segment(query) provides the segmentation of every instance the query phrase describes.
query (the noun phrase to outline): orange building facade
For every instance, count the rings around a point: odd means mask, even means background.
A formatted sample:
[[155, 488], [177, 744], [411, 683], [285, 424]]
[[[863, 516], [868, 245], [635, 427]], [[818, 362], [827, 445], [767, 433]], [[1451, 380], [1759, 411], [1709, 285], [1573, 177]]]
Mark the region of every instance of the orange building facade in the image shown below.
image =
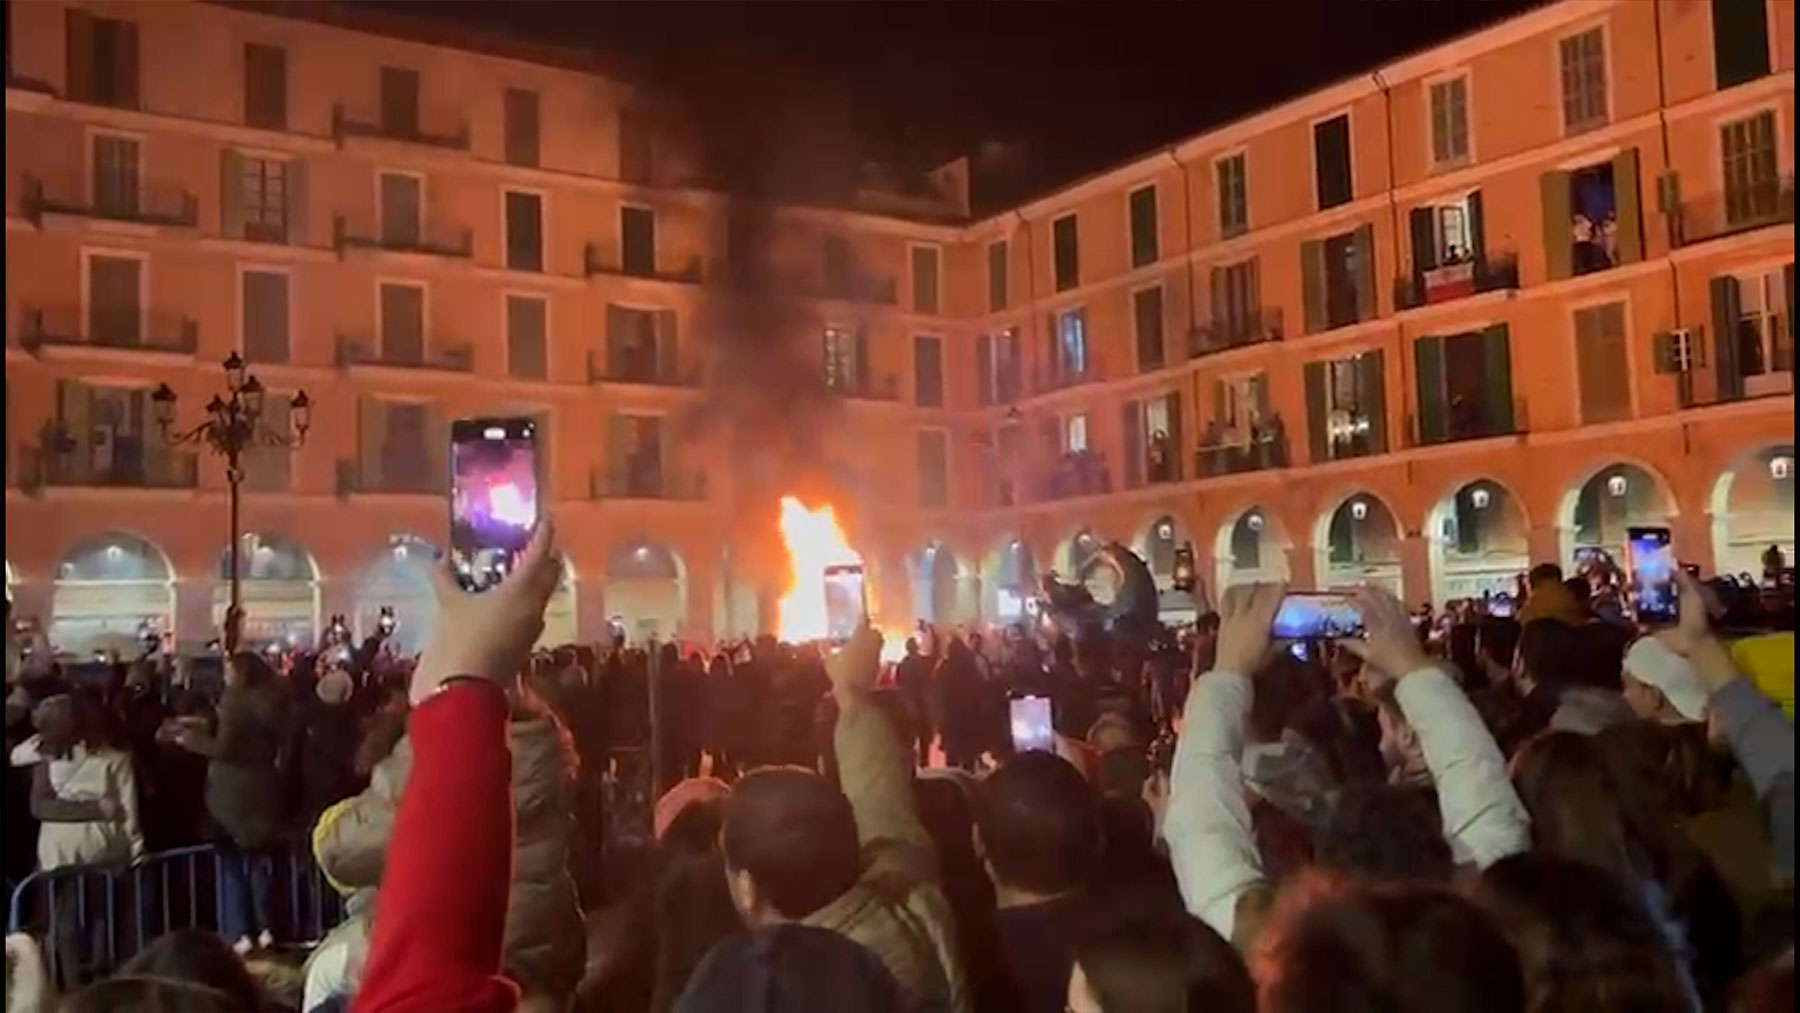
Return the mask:
[[[823, 453], [865, 464], [845, 506], [885, 624], [1008, 619], [1036, 571], [1072, 572], [1101, 540], [1132, 543], [1165, 578], [1176, 545], [1192, 542], [1207, 587], [1270, 577], [1309, 587], [1380, 580], [1417, 602], [1504, 589], [1527, 564], [1620, 545], [1629, 524], [1669, 524], [1685, 560], [1755, 572], [1768, 545], [1793, 546], [1793, 2], [1566, 0], [1215, 129], [984, 220], [775, 208], [778, 254], [811, 272], [794, 347], [834, 395], [816, 425]], [[597, 639], [614, 616], [635, 632], [702, 636], [760, 629], [786, 576], [769, 563], [775, 506], [741, 501], [720, 433], [683, 424], [713, 399], [706, 332], [732, 240], [718, 195], [665, 182], [633, 126], [630, 87], [580, 70], [199, 3], [12, 4], [7, 102], [7, 577], [12, 596], [68, 647], [166, 625], [190, 642], [208, 638], [225, 601], [226, 479], [219, 459], [165, 446], [148, 392], [170, 383], [187, 425], [224, 381], [215, 364], [236, 350], [274, 394], [305, 388], [317, 404], [301, 449], [255, 451], [244, 473], [245, 591], [251, 636], [310, 638], [336, 612], [364, 629], [387, 604], [414, 640], [429, 609], [419, 570], [445, 529], [444, 424], [462, 415], [533, 414], [544, 423], [547, 485], [571, 568], [545, 638]]]

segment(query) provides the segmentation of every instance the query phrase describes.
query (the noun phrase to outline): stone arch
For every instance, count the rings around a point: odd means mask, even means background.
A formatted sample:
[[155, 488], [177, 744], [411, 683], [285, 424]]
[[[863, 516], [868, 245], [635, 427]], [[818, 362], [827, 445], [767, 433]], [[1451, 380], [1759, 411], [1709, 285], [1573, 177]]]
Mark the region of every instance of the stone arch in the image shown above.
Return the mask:
[[[272, 643], [293, 646], [314, 644], [320, 629], [320, 572], [316, 561], [308, 549], [283, 535], [247, 532], [240, 539], [239, 570], [244, 618], [241, 637], [246, 648]], [[213, 626], [222, 629], [230, 600], [230, 547], [220, 549], [212, 606]]]
[[1622, 564], [1628, 526], [1668, 526], [1679, 512], [1672, 485], [1655, 468], [1641, 461], [1620, 458], [1588, 471], [1582, 480], [1571, 485], [1561, 498], [1557, 518], [1561, 544], [1560, 563], [1571, 566], [1578, 548], [1599, 548]]
[[1794, 445], [1790, 442], [1763, 445], [1736, 456], [1713, 482], [1708, 499], [1715, 571], [1722, 573], [1748, 573], [1759, 580], [1763, 572], [1762, 556], [1771, 545], [1781, 550], [1787, 566], [1793, 566], [1795, 546]]
[[653, 636], [660, 640], [680, 637], [686, 624], [688, 581], [686, 563], [674, 548], [649, 540], [617, 544], [605, 560], [605, 602], [610, 616], [623, 627], [628, 640], [638, 642]]
[[55, 571], [48, 638], [58, 651], [78, 654], [115, 649], [128, 654], [148, 636], [158, 636], [173, 629], [175, 606], [175, 570], [164, 550], [147, 538], [124, 532], [110, 532], [77, 544], [61, 558]]
[[1140, 526], [1132, 548], [1143, 560], [1153, 576], [1159, 589], [1166, 589], [1172, 586], [1176, 550], [1191, 540], [1186, 526], [1172, 513], [1161, 513]]
[[394, 620], [388, 639], [401, 654], [416, 653], [429, 639], [436, 614], [436, 601], [430, 573], [440, 552], [436, 544], [418, 535], [403, 533], [390, 536], [382, 550], [366, 563], [357, 577], [354, 614], [350, 618], [352, 630], [359, 641], [376, 633], [382, 626], [383, 609], [391, 611]]
[[1438, 603], [1455, 598], [1478, 598], [1486, 594], [1514, 594], [1517, 576], [1531, 568], [1529, 543], [1530, 521], [1523, 502], [1505, 482], [1481, 476], [1457, 486], [1428, 509], [1424, 534], [1427, 543], [1431, 585], [1431, 600]]
[[1279, 516], [1259, 505], [1252, 504], [1234, 514], [1227, 523], [1221, 524], [1215, 535], [1213, 550], [1215, 565], [1213, 596], [1216, 601], [1225, 588], [1238, 584], [1260, 582], [1284, 582], [1291, 579], [1288, 556], [1293, 542]]
[[1335, 500], [1316, 520], [1312, 536], [1317, 582], [1322, 589], [1367, 584], [1384, 586], [1405, 600], [1400, 552], [1404, 531], [1397, 513], [1389, 502], [1378, 494], [1366, 491], [1354, 491]]

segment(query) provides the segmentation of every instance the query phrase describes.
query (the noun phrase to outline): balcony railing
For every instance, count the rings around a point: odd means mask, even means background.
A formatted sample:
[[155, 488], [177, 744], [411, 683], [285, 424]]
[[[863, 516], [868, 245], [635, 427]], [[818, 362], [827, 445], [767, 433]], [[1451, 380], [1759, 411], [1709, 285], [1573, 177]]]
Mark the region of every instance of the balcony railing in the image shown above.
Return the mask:
[[1405, 275], [1395, 279], [1394, 288], [1395, 306], [1400, 310], [1414, 309], [1426, 305], [1451, 301], [1491, 291], [1517, 289], [1521, 285], [1516, 253], [1443, 265], [1431, 270]]
[[588, 355], [588, 374], [590, 383], [601, 383], [664, 387], [698, 388], [702, 381], [702, 374], [697, 366], [684, 367], [652, 361], [647, 361], [625, 354], [594, 351]]
[[896, 401], [900, 399], [900, 380], [896, 374], [889, 373], [863, 379], [827, 377], [826, 384], [829, 391], [838, 396], [857, 400]]
[[680, 284], [698, 284], [705, 280], [701, 257], [690, 257], [685, 264], [675, 269], [668, 269], [659, 264], [643, 265], [627, 265], [621, 254], [604, 250], [599, 243], [589, 242], [584, 245], [583, 256], [584, 274], [588, 277], [603, 276], [634, 277]]
[[1111, 473], [1104, 455], [1092, 450], [1064, 455], [1036, 484], [1036, 500], [1041, 501], [1053, 501], [1112, 492]]
[[1406, 431], [1410, 447], [1435, 446], [1491, 438], [1522, 435], [1528, 431], [1525, 399], [1516, 397], [1511, 403], [1494, 407], [1458, 401], [1446, 407], [1442, 417], [1427, 427], [1422, 416], [1416, 413], [1408, 413]]
[[28, 350], [44, 347], [91, 347], [193, 355], [198, 348], [198, 325], [194, 319], [178, 313], [129, 307], [113, 309], [89, 305], [87, 312], [75, 305], [43, 306], [26, 305], [20, 308], [19, 339], [21, 346]]
[[184, 228], [196, 228], [199, 220], [198, 199], [193, 193], [176, 185], [154, 180], [139, 180], [134, 185], [107, 186], [102, 178], [90, 181], [85, 174], [50, 177], [27, 174], [21, 179], [20, 210], [23, 217], [37, 223], [44, 215], [52, 214]]
[[28, 448], [20, 481], [22, 488], [61, 487], [151, 489], [193, 489], [198, 487], [198, 459], [193, 452], [178, 452], [161, 445], [161, 436], [116, 435], [105, 447], [57, 433], [50, 448]]
[[1195, 359], [1240, 347], [1281, 340], [1284, 335], [1282, 317], [1279, 309], [1259, 309], [1239, 317], [1230, 317], [1213, 320], [1196, 327], [1189, 334], [1189, 359]]
[[896, 280], [892, 275], [868, 273], [855, 273], [846, 276], [817, 278], [812, 283], [801, 286], [804, 297], [821, 300], [886, 305], [896, 305], [898, 301], [898, 288]]
[[1035, 394], [1042, 394], [1098, 382], [1104, 378], [1100, 363], [1097, 358], [1090, 355], [1078, 370], [1064, 365], [1057, 365], [1040, 368], [1034, 372], [1032, 388]]
[[1794, 176], [1781, 177], [1711, 194], [1681, 203], [1672, 216], [1673, 242], [1679, 247], [1772, 225], [1791, 224], [1795, 221], [1794, 192]]
[[448, 116], [433, 124], [434, 129], [427, 129], [417, 121], [410, 124], [384, 123], [378, 118], [364, 120], [352, 116], [342, 104], [334, 104], [332, 114], [333, 135], [339, 142], [351, 138], [371, 138], [467, 152], [470, 147], [470, 130], [467, 121], [453, 122]]
[[1379, 420], [1364, 411], [1344, 412], [1341, 418], [1327, 422], [1325, 461], [1339, 461], [1379, 455], [1387, 452], [1387, 441], [1379, 426]]
[[473, 257], [473, 233], [471, 229], [432, 223], [406, 227], [358, 219], [354, 221], [342, 214], [334, 216], [333, 243], [338, 252], [355, 249], [368, 249], [466, 259]]
[[[430, 469], [421, 465], [397, 473], [364, 468], [361, 459], [341, 458], [336, 461], [336, 489], [339, 496], [364, 494], [417, 495], [438, 495], [445, 491], [446, 479], [430, 473]], [[417, 462], [425, 462], [431, 458], [422, 446], [417, 454], [408, 459]]]
[[1204, 479], [1283, 468], [1289, 465], [1288, 438], [1281, 418], [1277, 413], [1246, 428], [1234, 430], [1213, 423], [1194, 450], [1195, 470], [1197, 477]]
[[463, 373], [472, 373], [474, 368], [474, 348], [469, 343], [442, 343], [426, 341], [423, 348], [411, 350], [382, 349], [377, 339], [339, 334], [336, 340], [335, 361], [340, 368], [371, 366]]
[[708, 486], [706, 475], [701, 472], [666, 474], [659, 469], [646, 469], [636, 472], [626, 466], [593, 471], [590, 477], [590, 496], [596, 500], [642, 500], [696, 502], [708, 499]]

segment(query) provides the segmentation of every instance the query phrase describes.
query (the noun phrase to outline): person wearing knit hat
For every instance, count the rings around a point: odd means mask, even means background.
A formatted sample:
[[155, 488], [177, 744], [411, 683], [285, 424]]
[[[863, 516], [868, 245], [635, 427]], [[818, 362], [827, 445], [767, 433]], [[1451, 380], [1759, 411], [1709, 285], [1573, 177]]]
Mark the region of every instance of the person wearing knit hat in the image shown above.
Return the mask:
[[1692, 664], [1655, 637], [1645, 636], [1634, 642], [1623, 658], [1624, 699], [1641, 719], [1668, 724], [1705, 721], [1708, 693]]

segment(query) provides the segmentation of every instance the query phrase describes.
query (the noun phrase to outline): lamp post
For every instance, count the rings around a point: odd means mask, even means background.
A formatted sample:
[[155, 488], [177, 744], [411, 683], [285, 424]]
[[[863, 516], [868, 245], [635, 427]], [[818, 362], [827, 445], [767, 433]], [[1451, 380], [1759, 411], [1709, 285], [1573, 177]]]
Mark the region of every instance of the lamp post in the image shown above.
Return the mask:
[[225, 461], [228, 486], [229, 539], [228, 545], [229, 601], [223, 632], [223, 653], [229, 658], [239, 646], [243, 616], [241, 597], [241, 570], [240, 491], [245, 453], [258, 446], [296, 448], [302, 444], [310, 424], [311, 403], [304, 391], [297, 392], [289, 403], [288, 429], [278, 430], [263, 421], [265, 389], [235, 351], [221, 363], [228, 383], [224, 395], [214, 395], [205, 407], [206, 418], [190, 429], [176, 428], [177, 395], [165, 382], [152, 393], [156, 424], [169, 445], [199, 445], [217, 454]]

